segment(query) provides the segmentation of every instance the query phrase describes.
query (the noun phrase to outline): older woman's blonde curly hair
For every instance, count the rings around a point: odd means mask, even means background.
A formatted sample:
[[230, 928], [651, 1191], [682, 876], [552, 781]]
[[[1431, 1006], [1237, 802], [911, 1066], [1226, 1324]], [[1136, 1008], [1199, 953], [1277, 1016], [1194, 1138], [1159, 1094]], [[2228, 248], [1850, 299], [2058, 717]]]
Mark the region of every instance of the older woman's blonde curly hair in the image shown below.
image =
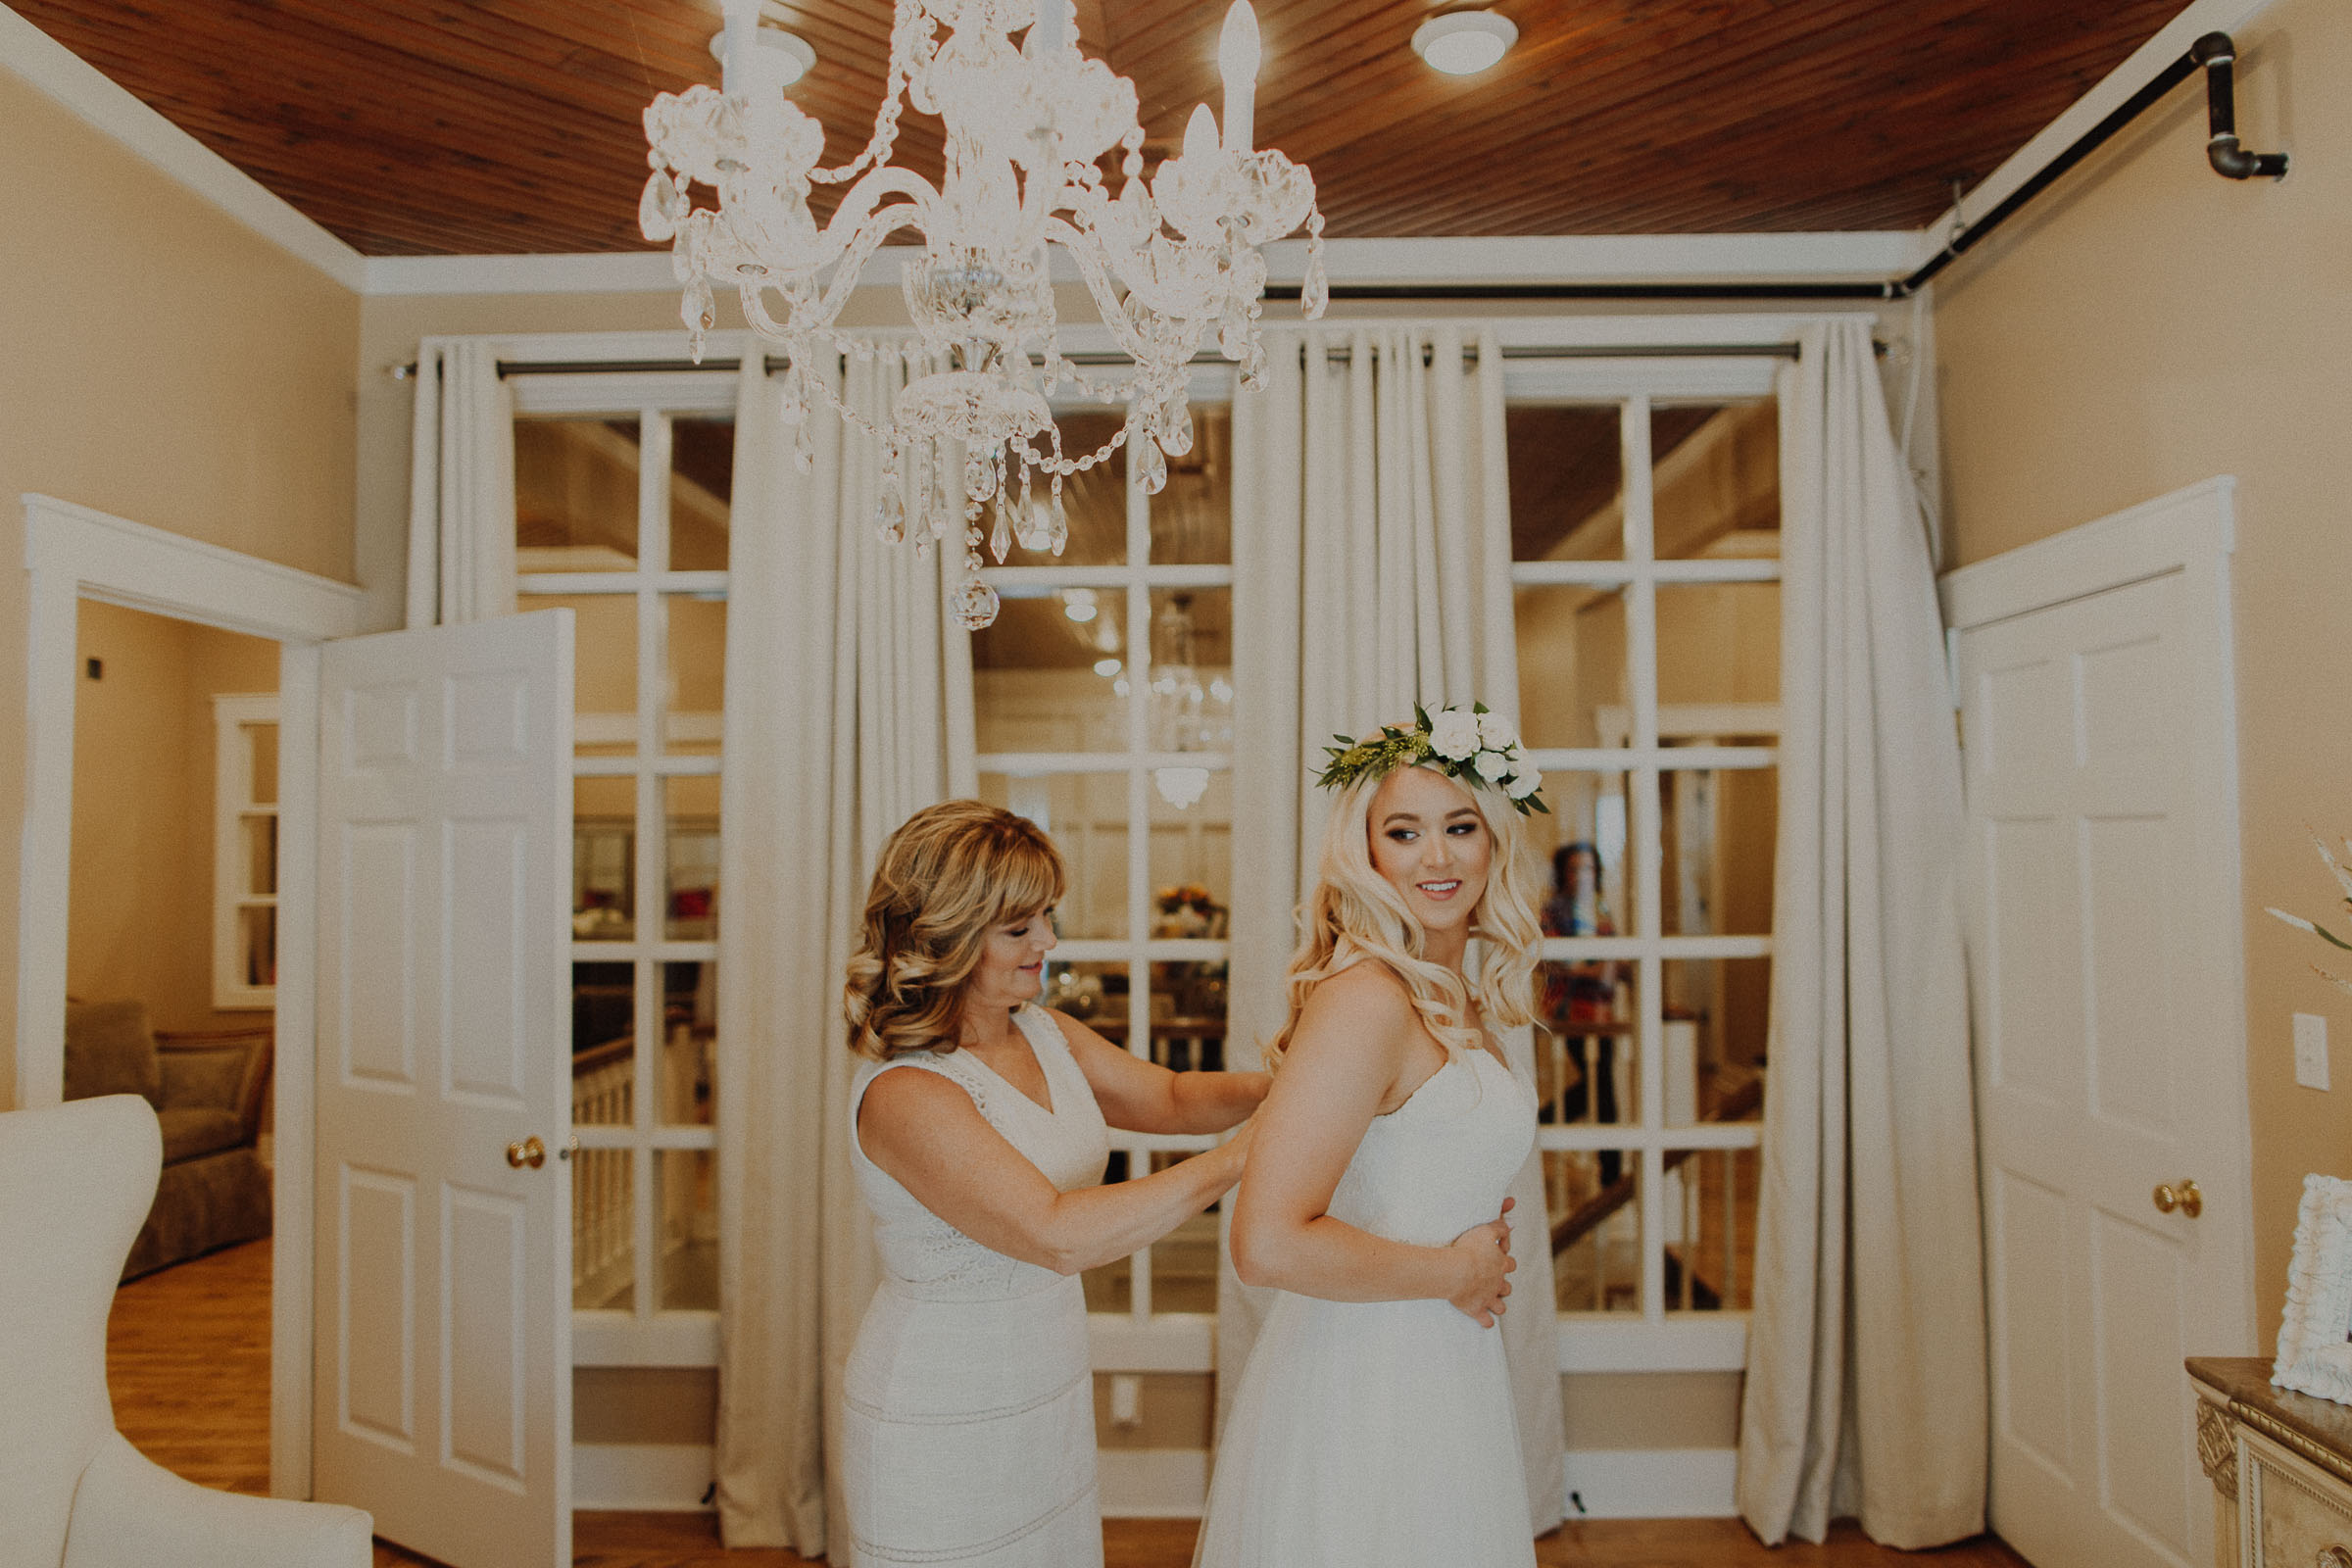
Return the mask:
[[922, 1050], [951, 1051], [956, 1049], [962, 990], [983, 955], [989, 932], [996, 926], [1042, 913], [1061, 898], [1066, 882], [1065, 862], [1047, 835], [1030, 820], [978, 801], [958, 800], [928, 807], [908, 818], [887, 840], [872, 878], [858, 948], [848, 963], [845, 1005], [852, 1051], [879, 1060]]

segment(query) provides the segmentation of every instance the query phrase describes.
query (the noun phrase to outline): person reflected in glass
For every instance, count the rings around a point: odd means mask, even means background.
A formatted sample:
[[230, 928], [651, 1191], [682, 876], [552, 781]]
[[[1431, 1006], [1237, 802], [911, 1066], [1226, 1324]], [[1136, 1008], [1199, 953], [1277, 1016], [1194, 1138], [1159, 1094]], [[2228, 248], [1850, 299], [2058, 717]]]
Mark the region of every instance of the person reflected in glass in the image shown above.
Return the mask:
[[[1561, 1108], [1567, 1122], [1618, 1123], [1617, 1032], [1593, 1026], [1617, 1024], [1617, 992], [1625, 976], [1620, 960], [1584, 960], [1545, 963], [1542, 970], [1541, 1016], [1567, 1047], [1575, 1076], [1562, 1098]], [[1596, 845], [1583, 839], [1558, 846], [1551, 857], [1551, 890], [1542, 908], [1543, 932], [1551, 937], [1603, 937], [1617, 934], [1602, 892], [1603, 868]], [[1622, 1171], [1622, 1153], [1603, 1150], [1596, 1158], [1601, 1185], [1615, 1184]]]

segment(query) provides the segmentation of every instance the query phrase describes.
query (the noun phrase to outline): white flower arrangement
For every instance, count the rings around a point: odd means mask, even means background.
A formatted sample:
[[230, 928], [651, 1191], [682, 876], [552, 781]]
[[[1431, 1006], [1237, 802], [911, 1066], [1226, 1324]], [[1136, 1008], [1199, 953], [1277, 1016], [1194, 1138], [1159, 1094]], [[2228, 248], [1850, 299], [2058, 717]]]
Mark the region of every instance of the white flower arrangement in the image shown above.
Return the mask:
[[1361, 778], [1378, 776], [1398, 765], [1433, 763], [1449, 776], [1466, 783], [1498, 786], [1521, 815], [1549, 810], [1538, 795], [1543, 776], [1526, 756], [1523, 745], [1509, 723], [1478, 703], [1467, 709], [1452, 706], [1433, 716], [1417, 705], [1413, 728], [1387, 726], [1363, 740], [1335, 735], [1339, 744], [1325, 749], [1330, 760], [1316, 781], [1320, 787], [1336, 789]]
[[2296, 1228], [2288, 1290], [2271, 1381], [2275, 1385], [2343, 1403], [2352, 1403], [2352, 1344], [2346, 1344], [2347, 1327], [2352, 1324], [2352, 1182], [2318, 1174], [2307, 1175]]

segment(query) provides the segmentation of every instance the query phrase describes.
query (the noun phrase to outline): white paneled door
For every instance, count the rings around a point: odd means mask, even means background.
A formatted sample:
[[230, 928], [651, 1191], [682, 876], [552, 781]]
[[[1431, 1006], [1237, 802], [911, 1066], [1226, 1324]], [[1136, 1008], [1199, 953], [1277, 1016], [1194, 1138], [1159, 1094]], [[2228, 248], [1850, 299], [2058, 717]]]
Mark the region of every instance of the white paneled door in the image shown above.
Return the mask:
[[558, 609], [489, 621], [334, 642], [324, 647], [319, 690], [315, 1495], [369, 1509], [379, 1535], [458, 1568], [563, 1568], [570, 1562], [569, 1164], [560, 1157], [569, 1130], [569, 894], [573, 612]]
[[1992, 1527], [2039, 1568], [2201, 1568], [2212, 1561], [2212, 1491], [2199, 1468], [2183, 1355], [2249, 1351], [2247, 1163], [2226, 592], [2215, 571], [2175, 571], [1966, 627], [1958, 635], [1971, 852], [1972, 956], [1991, 1335]]

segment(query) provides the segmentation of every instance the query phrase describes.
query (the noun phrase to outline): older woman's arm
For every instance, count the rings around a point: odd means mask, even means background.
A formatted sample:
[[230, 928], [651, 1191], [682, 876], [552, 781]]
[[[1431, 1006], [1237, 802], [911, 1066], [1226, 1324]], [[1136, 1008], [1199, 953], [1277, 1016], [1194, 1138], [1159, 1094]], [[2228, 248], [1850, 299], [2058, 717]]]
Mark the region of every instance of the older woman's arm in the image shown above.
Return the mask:
[[1490, 1327], [1510, 1291], [1507, 1226], [1499, 1219], [1473, 1227], [1445, 1247], [1416, 1246], [1377, 1236], [1330, 1216], [1328, 1205], [1373, 1118], [1417, 1088], [1429, 1045], [1401, 982], [1382, 966], [1365, 962], [1321, 982], [1309, 998], [1264, 1108], [1253, 1122], [1253, 1152], [1235, 1202], [1232, 1244], [1236, 1272], [1243, 1281], [1335, 1300], [1443, 1299]]
[[1222, 1131], [1247, 1119], [1266, 1097], [1271, 1079], [1263, 1072], [1171, 1071], [1118, 1047], [1082, 1022], [1049, 1009], [1048, 1014], [1060, 1028], [1109, 1125], [1126, 1130], [1152, 1133], [1206, 1133]]
[[858, 1115], [858, 1137], [866, 1155], [932, 1212], [986, 1248], [1067, 1275], [1128, 1256], [1208, 1207], [1232, 1187], [1243, 1166], [1247, 1135], [1152, 1174], [1112, 1185], [1061, 1193], [984, 1118], [964, 1089], [934, 1072], [905, 1067], [880, 1074], [867, 1088]]

